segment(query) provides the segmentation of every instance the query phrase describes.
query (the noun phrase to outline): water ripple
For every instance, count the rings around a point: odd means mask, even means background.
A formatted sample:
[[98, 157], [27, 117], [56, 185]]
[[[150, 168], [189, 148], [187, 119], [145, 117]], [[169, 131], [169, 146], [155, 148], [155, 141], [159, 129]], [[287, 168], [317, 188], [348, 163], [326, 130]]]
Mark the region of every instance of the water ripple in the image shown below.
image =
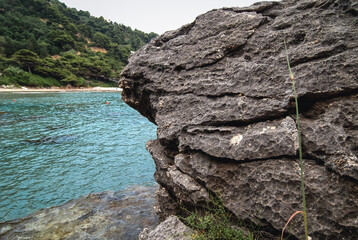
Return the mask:
[[[0, 176], [0, 221], [22, 217], [38, 209], [60, 204], [91, 192], [99, 192], [107, 190], [121, 190], [130, 185], [148, 185], [153, 184], [154, 163], [145, 149], [145, 142], [155, 137], [155, 126], [126, 105], [120, 98], [120, 93], [73, 93], [69, 94], [59, 93], [24, 94], [12, 93], [0, 94], [0, 165], [2, 172]], [[104, 104], [107, 100], [111, 104]], [[13, 99], [18, 100], [14, 104]]]

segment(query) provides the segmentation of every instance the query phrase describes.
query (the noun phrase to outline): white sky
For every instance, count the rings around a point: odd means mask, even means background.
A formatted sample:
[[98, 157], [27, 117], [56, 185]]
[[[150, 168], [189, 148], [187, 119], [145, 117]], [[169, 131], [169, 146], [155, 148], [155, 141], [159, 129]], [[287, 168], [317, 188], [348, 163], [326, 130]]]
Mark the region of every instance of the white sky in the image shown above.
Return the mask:
[[59, 0], [67, 5], [67, 7], [75, 8], [78, 10], [88, 11], [93, 16], [98, 17], [102, 16], [106, 19], [131, 27], [133, 30], [137, 29], [147, 33], [153, 32], [161, 34], [169, 30], [174, 30], [186, 24], [194, 21], [197, 16], [215, 8], [228, 7], [239, 7], [248, 6], [260, 0], [175, 0], [177, 1], [171, 0]]

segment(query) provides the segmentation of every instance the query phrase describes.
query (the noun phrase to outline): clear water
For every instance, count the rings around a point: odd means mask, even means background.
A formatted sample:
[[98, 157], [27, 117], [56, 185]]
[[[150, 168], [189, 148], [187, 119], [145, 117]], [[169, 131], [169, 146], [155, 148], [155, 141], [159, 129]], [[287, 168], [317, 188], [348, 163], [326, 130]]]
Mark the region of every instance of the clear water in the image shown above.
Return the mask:
[[151, 185], [155, 183], [153, 176], [155, 168], [151, 155], [145, 150], [145, 143], [150, 139], [155, 138], [156, 127], [145, 118], [125, 104], [120, 98], [120, 93], [96, 92], [82, 92], [80, 93], [0, 93], [0, 221], [8, 220], [22, 217], [39, 209], [57, 205], [92, 192], [99, 192], [107, 190], [117, 191], [133, 185]]

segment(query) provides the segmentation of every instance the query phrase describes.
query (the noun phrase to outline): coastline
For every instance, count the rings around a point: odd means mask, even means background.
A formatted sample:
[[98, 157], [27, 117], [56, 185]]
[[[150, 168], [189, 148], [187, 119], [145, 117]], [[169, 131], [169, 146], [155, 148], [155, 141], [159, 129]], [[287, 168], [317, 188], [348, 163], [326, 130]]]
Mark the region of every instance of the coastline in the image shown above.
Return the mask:
[[117, 87], [100, 87], [80, 88], [28, 88], [24, 87], [20, 88], [4, 88], [0, 87], [0, 93], [22, 92], [121, 92], [122, 90], [121, 88]]

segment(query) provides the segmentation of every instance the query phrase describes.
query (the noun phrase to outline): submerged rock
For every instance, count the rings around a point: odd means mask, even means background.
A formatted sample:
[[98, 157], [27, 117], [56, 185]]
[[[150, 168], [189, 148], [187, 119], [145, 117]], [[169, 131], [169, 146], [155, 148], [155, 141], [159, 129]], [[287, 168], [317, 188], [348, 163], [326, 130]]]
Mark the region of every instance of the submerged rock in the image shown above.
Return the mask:
[[[132, 55], [120, 81], [123, 100], [158, 126], [157, 139], [148, 143], [147, 147], [156, 162], [155, 180], [162, 186], [157, 193], [158, 209], [161, 219], [180, 212], [179, 202], [191, 208], [204, 206], [210, 192], [217, 192], [222, 196], [224, 205], [239, 218], [257, 225], [273, 233], [279, 233], [287, 221], [294, 212], [302, 209], [300, 184], [300, 172], [297, 157], [298, 142], [293, 92], [287, 66], [283, 41], [286, 40], [293, 73], [295, 77], [300, 107], [309, 228], [309, 235], [314, 239], [354, 239], [358, 234], [358, 77], [358, 4], [353, 0], [288, 0], [280, 2], [261, 2], [245, 8], [226, 8], [211, 11], [197, 17], [194, 22], [174, 31], [166, 32]], [[298, 217], [287, 231], [297, 238], [301, 238], [303, 231], [302, 219]]]
[[157, 216], [154, 210], [154, 194], [157, 186], [151, 187], [138, 187], [124, 191], [114, 192], [106, 192], [84, 196], [78, 199], [70, 201], [60, 206], [40, 210], [24, 218], [4, 222], [0, 222], [0, 238], [5, 240], [9, 239], [36, 239], [40, 240], [57, 239], [100, 239], [137, 240], [139, 232], [144, 228], [153, 229], [157, 224]]

